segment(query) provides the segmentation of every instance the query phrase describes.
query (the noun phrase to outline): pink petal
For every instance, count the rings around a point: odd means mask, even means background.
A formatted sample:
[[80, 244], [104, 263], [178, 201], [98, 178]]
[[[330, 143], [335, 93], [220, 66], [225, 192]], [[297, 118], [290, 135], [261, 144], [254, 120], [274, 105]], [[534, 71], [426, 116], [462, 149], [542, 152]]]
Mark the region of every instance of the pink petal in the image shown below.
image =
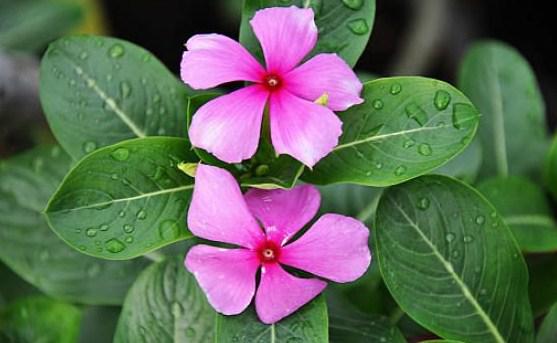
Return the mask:
[[263, 232], [247, 207], [237, 182], [230, 173], [223, 169], [201, 164], [197, 168], [195, 179], [195, 184], [191, 203], [188, 213], [188, 228], [195, 235], [205, 239], [239, 245], [248, 248], [255, 248], [259, 242], [265, 238]]
[[244, 249], [227, 249], [217, 248], [205, 245], [197, 245], [190, 249], [185, 260], [185, 266], [194, 275], [207, 297], [209, 302], [216, 311], [228, 315], [238, 314], [245, 310], [250, 303], [255, 292], [256, 282], [256, 273], [259, 266], [258, 260], [252, 251]]
[[292, 6], [287, 8], [283, 7], [276, 7], [258, 10], [250, 22], [251, 26], [262, 47], [268, 71], [276, 73], [286, 73], [296, 66], [313, 48], [317, 41], [317, 28], [314, 21], [314, 14], [312, 9], [303, 9]]
[[268, 238], [282, 245], [312, 219], [316, 214], [320, 204], [320, 195], [318, 190], [314, 186], [308, 185], [301, 185], [289, 190], [272, 190], [250, 189], [244, 196], [249, 209], [254, 216], [264, 225]]
[[291, 314], [310, 301], [320, 293], [321, 293], [326, 286], [326, 282], [318, 279], [304, 279], [293, 276], [289, 274], [278, 264], [270, 264], [262, 266], [261, 281], [255, 297], [256, 311], [261, 321], [267, 324], [272, 324]]
[[345, 61], [335, 54], [319, 54], [290, 72], [285, 77], [285, 86], [292, 93], [310, 101], [314, 101], [325, 93], [328, 95], [328, 107], [335, 111], [343, 111], [356, 104], [362, 103], [363, 99], [359, 96], [362, 90], [363, 86], [355, 74]]
[[335, 214], [326, 214], [319, 219], [301, 238], [286, 246], [281, 250], [280, 262], [285, 264], [337, 282], [348, 282], [353, 281], [362, 276], [370, 265], [371, 255], [368, 244], [369, 231], [361, 222], [349, 217]]
[[290, 155], [311, 168], [322, 158], [332, 151], [337, 144], [342, 131], [342, 123], [336, 115], [328, 108], [300, 98], [284, 90], [272, 94], [270, 102], [270, 114], [272, 143], [277, 153]]
[[205, 89], [212, 88], [221, 84], [234, 81], [259, 81], [264, 70], [254, 57], [242, 46], [237, 42], [225, 36], [217, 34], [200, 34], [190, 38], [186, 44], [188, 51], [184, 52], [181, 64], [181, 77], [183, 81], [195, 89]]
[[252, 85], [215, 99], [203, 105], [194, 115], [189, 131], [189, 137], [193, 146], [202, 148], [212, 153], [221, 160], [230, 163], [238, 163], [253, 156], [256, 152], [259, 140], [263, 114], [268, 95], [259, 85]]

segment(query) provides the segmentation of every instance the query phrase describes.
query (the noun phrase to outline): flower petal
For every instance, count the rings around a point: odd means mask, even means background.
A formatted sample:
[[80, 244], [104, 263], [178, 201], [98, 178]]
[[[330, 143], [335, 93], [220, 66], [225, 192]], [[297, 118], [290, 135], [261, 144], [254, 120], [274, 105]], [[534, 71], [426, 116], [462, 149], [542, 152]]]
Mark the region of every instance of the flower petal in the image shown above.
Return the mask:
[[368, 244], [369, 230], [359, 221], [352, 218], [334, 214], [326, 214], [319, 219], [304, 235], [294, 242], [283, 247], [280, 258], [281, 263], [294, 267], [337, 282], [348, 282], [353, 281], [362, 276], [370, 265], [371, 255]]
[[230, 163], [238, 163], [253, 156], [256, 152], [259, 140], [263, 115], [268, 96], [267, 92], [257, 85], [252, 85], [215, 99], [203, 105], [194, 115], [189, 130], [189, 137], [193, 146], [202, 148], [210, 152], [223, 161]]
[[242, 46], [237, 42], [225, 36], [217, 34], [200, 34], [190, 38], [186, 44], [188, 51], [184, 52], [181, 64], [181, 77], [183, 81], [195, 89], [205, 89], [212, 88], [224, 83], [235, 81], [256, 81], [260, 80], [264, 70], [257, 60]]
[[251, 189], [244, 195], [247, 205], [251, 212], [264, 226], [267, 233], [267, 237], [277, 243], [282, 245], [312, 219], [316, 214], [320, 204], [320, 194], [316, 187], [309, 185], [301, 185], [289, 190], [284, 190], [280, 189], [272, 190]]
[[303, 9], [292, 6], [290, 7], [276, 7], [263, 9], [256, 12], [250, 23], [256, 36], [260, 42], [264, 55], [267, 67], [267, 71], [277, 73], [286, 73], [296, 66], [313, 48], [317, 41], [317, 35], [318, 31], [314, 21], [314, 14], [312, 9]]
[[205, 239], [239, 245], [248, 248], [255, 248], [260, 241], [264, 239], [264, 234], [255, 219], [249, 211], [247, 207], [237, 182], [230, 173], [223, 169], [206, 165], [200, 164], [196, 170], [195, 183], [191, 204], [188, 213], [188, 228], [195, 235]]
[[269, 264], [262, 267], [261, 280], [255, 299], [256, 311], [261, 321], [267, 324], [272, 324], [291, 314], [310, 301], [324, 290], [327, 284], [326, 282], [318, 279], [304, 279], [292, 276], [288, 273], [278, 264]]
[[285, 76], [285, 86], [290, 92], [307, 100], [314, 101], [326, 93], [328, 97], [328, 102], [327, 107], [335, 111], [343, 111], [356, 104], [362, 103], [363, 99], [359, 96], [362, 90], [363, 86], [356, 75], [344, 60], [335, 54], [319, 54], [293, 70]]
[[337, 144], [342, 131], [342, 123], [336, 115], [327, 107], [310, 102], [293, 95], [285, 90], [283, 90], [272, 94], [270, 102], [270, 114], [272, 143], [277, 153], [284, 153], [292, 156], [311, 168], [322, 158], [332, 151]]
[[209, 302], [216, 311], [228, 315], [238, 314], [245, 310], [250, 303], [255, 292], [256, 282], [256, 273], [259, 266], [257, 258], [252, 251], [245, 249], [227, 249], [217, 248], [205, 245], [197, 245], [190, 249], [185, 260], [185, 266], [194, 275], [207, 297]]

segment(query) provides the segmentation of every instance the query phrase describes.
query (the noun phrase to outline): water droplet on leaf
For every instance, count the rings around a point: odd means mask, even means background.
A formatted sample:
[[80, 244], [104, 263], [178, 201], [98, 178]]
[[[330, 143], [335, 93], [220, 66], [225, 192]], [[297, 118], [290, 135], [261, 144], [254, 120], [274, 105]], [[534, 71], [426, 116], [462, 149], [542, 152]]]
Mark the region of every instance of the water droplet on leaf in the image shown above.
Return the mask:
[[424, 156], [430, 156], [432, 153], [432, 149], [430, 145], [426, 143], [423, 143], [418, 146], [418, 153]]
[[116, 42], [109, 50], [109, 56], [112, 58], [120, 58], [125, 54], [125, 50], [123, 46], [121, 44], [117, 43]]
[[122, 252], [125, 248], [125, 244], [119, 240], [115, 238], [114, 238], [105, 242], [105, 249], [111, 253], [118, 253]]
[[447, 108], [451, 100], [451, 97], [449, 93], [443, 90], [438, 90], [435, 95], [434, 100], [434, 104], [437, 109], [441, 111]]
[[112, 150], [111, 157], [114, 159], [118, 161], [123, 161], [127, 160], [130, 154], [129, 149], [125, 148], [118, 148], [113, 151]]
[[360, 19], [354, 19], [348, 22], [347, 26], [354, 34], [358, 35], [362, 35], [366, 34], [369, 30], [369, 27], [365, 19], [364, 19], [358, 18]]
[[363, 5], [364, 0], [342, 0], [343, 4], [347, 7], [353, 10], [359, 10]]

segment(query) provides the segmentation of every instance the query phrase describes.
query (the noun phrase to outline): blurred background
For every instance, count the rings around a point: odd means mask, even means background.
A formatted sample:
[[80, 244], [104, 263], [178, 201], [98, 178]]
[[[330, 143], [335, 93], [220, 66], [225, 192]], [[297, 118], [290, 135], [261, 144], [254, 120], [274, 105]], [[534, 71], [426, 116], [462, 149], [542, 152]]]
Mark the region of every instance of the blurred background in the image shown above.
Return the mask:
[[[86, 33], [110, 35], [128, 40], [144, 47], [157, 56], [177, 75], [184, 42], [195, 33], [218, 32], [237, 39], [242, 0], [0, 0], [0, 158], [5, 158], [39, 143], [52, 141], [40, 109], [37, 86], [37, 69], [40, 58], [49, 41], [67, 33]], [[379, 75], [424, 75], [455, 83], [458, 64], [470, 43], [478, 39], [491, 38], [502, 40], [517, 48], [533, 66], [547, 105], [547, 116], [552, 130], [556, 126], [557, 94], [557, 49], [554, 49], [556, 27], [552, 17], [551, 2], [535, 2], [496, 0], [377, 0], [377, 14], [371, 39], [356, 69]]]

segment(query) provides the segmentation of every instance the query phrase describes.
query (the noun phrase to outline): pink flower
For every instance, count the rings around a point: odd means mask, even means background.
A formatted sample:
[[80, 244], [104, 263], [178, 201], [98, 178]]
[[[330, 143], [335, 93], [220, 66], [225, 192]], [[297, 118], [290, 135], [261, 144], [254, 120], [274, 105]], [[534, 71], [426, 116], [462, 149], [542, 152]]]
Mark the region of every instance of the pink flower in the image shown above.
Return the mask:
[[[269, 8], [258, 11], [250, 22], [252, 28], [262, 47], [266, 64], [266, 69], [242, 46], [228, 37], [216, 34], [195, 35], [188, 40], [181, 64], [181, 79], [195, 89], [208, 89], [231, 81], [248, 81], [252, 84], [229, 94], [220, 97], [202, 106], [194, 116], [189, 131], [189, 137], [193, 145], [207, 150], [225, 162], [236, 163], [254, 156], [259, 141], [263, 114], [268, 103], [272, 144], [278, 154], [289, 154], [311, 168], [338, 144], [342, 123], [332, 111], [342, 111], [364, 101], [359, 96], [363, 86], [350, 68], [337, 54], [320, 54], [297, 66], [316, 45], [318, 32], [312, 9], [301, 9], [293, 6], [288, 8]], [[329, 97], [326, 107], [313, 102], [322, 96]]]
[[[369, 230], [360, 222], [351, 218], [335, 214], [324, 214], [300, 239], [292, 240], [293, 236], [315, 216], [320, 203], [320, 195], [315, 187], [308, 185], [298, 186], [291, 190], [249, 190], [244, 196], [232, 175], [220, 168], [200, 164], [197, 170], [194, 192], [188, 215], [188, 226], [192, 233], [201, 238], [236, 245], [240, 248], [218, 248], [203, 244], [193, 247], [186, 256], [185, 266], [195, 277], [215, 310], [226, 315], [239, 314], [247, 308], [255, 294], [255, 307], [260, 320], [268, 324], [276, 322], [292, 313], [318, 295], [326, 286], [326, 282], [317, 278], [301, 278], [293, 276], [284, 270], [282, 265], [293, 267], [336, 282], [348, 282], [358, 279], [367, 269], [372, 259], [368, 245]], [[256, 293], [256, 273], [261, 266], [261, 278]]]

